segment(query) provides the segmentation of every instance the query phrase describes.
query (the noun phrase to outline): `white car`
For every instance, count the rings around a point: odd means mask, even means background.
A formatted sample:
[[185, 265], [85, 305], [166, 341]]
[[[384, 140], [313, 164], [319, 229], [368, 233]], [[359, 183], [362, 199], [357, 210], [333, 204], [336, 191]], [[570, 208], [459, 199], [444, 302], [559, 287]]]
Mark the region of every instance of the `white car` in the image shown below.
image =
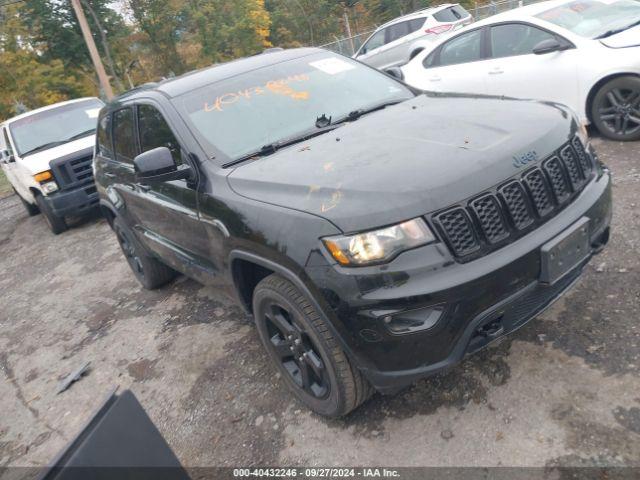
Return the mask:
[[97, 207], [98, 197], [93, 177], [92, 162], [95, 143], [95, 133], [99, 111], [105, 105], [97, 98], [83, 98], [59, 103], [31, 111], [9, 119], [0, 125], [0, 165], [8, 180], [31, 216], [41, 212], [52, 232], [58, 234], [67, 229], [65, 217], [79, 215]]
[[604, 136], [617, 140], [640, 140], [640, 2], [633, 0], [554, 0], [528, 6], [493, 16], [466, 28], [422, 52], [401, 69], [401, 75], [406, 83], [423, 90], [497, 95], [551, 101], [564, 104], [575, 110], [583, 124], [593, 123]]
[[473, 22], [473, 17], [461, 6], [457, 4], [444, 4], [438, 6], [422, 10], [397, 18], [377, 28], [375, 32], [366, 40], [353, 57], [375, 68], [384, 69], [404, 64], [423, 50], [430, 41], [434, 41], [442, 35], [460, 28]]

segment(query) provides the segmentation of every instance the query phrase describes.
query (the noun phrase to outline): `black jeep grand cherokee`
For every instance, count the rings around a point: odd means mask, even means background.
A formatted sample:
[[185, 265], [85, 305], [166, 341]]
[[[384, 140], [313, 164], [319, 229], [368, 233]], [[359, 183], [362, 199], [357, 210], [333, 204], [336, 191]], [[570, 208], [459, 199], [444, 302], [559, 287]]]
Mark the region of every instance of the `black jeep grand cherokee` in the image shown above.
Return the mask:
[[584, 266], [608, 241], [611, 212], [611, 185], [608, 171], [598, 162], [573, 114], [560, 105], [476, 96], [416, 92], [391, 77], [352, 60], [313, 48], [264, 53], [128, 92], [103, 109], [100, 114], [95, 167], [101, 205], [138, 280], [149, 289], [167, 283], [178, 271], [209, 285], [225, 278], [248, 312], [252, 312], [263, 343], [294, 394], [318, 414], [342, 416], [363, 402], [373, 390], [392, 393], [420, 378], [447, 368], [491, 341], [522, 326], [566, 291], [580, 275]]

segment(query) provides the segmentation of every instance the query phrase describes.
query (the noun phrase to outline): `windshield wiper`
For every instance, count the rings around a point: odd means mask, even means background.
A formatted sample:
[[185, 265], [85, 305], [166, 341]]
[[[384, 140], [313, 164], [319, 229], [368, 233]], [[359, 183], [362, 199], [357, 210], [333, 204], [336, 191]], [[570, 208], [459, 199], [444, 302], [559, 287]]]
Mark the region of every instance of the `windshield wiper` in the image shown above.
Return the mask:
[[595, 39], [603, 39], [629, 29], [635, 26], [640, 25], [640, 19], [636, 21], [624, 27], [623, 27], [616, 29], [612, 29], [600, 35], [595, 37]]
[[62, 140], [64, 141], [56, 141], [47, 143], [34, 148], [27, 151], [21, 154], [23, 157], [37, 152], [43, 150], [55, 147], [63, 144], [67, 142], [67, 140]]
[[63, 141], [65, 142], [69, 142], [79, 138], [81, 138], [89, 135], [95, 133], [96, 129], [95, 127], [90, 129], [89, 129], [74, 135]]
[[334, 125], [337, 124], [350, 121], [354, 121], [367, 114], [384, 109], [384, 108], [401, 103], [407, 99], [401, 100], [396, 100], [384, 102], [364, 109], [358, 109], [351, 112], [342, 118], [333, 123]]
[[336, 124], [332, 124], [321, 128], [315, 128], [300, 135], [269, 144], [262, 146], [259, 150], [242, 156], [238, 158], [223, 164], [221, 168], [226, 168], [243, 162], [250, 159], [262, 157], [270, 155], [280, 149], [303, 141], [322, 134], [334, 130], [342, 125]]

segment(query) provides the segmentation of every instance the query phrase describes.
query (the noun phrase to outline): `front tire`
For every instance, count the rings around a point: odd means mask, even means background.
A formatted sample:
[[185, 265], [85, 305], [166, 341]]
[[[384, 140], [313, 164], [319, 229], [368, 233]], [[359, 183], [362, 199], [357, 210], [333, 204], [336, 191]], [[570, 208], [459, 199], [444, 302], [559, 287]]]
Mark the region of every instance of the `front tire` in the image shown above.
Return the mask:
[[38, 206], [30, 203], [25, 200], [24, 199], [14, 188], [13, 190], [15, 194], [20, 200], [22, 204], [27, 212], [29, 216], [34, 216], [40, 213]]
[[612, 140], [625, 141], [640, 140], [640, 78], [629, 76], [614, 78], [599, 89], [592, 102], [591, 111], [593, 122], [602, 135]]
[[119, 218], [115, 218], [113, 222], [113, 228], [123, 253], [130, 267], [136, 278], [144, 288], [151, 290], [158, 288], [168, 283], [176, 276], [176, 272], [172, 269], [158, 260], [150, 256], [140, 244], [130, 229]]
[[36, 194], [35, 199], [38, 207], [40, 211], [43, 215], [48, 226], [53, 234], [57, 235], [67, 230], [68, 228], [64, 218], [56, 215], [50, 207], [47, 202], [42, 195]]
[[361, 373], [349, 360], [339, 345], [323, 319], [309, 301], [291, 282], [276, 274], [264, 278], [256, 287], [253, 296], [253, 311], [260, 338], [270, 357], [280, 372], [292, 393], [313, 411], [323, 416], [336, 417], [345, 415], [360, 405], [372, 394], [373, 390]]

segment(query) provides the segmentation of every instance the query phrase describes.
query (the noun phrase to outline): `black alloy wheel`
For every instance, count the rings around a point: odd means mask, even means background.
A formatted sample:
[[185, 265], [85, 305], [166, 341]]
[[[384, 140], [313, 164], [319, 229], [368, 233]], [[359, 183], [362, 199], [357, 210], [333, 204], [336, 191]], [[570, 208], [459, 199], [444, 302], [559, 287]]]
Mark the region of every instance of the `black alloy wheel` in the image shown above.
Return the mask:
[[319, 414], [330, 417], [337, 417], [345, 415], [368, 399], [373, 394], [373, 389], [358, 368], [354, 366], [343, 350], [324, 316], [320, 314], [308, 296], [287, 279], [277, 274], [272, 274], [260, 280], [253, 292], [253, 313], [260, 338], [268, 354], [292, 393], [309, 408]]
[[295, 315], [284, 306], [275, 300], [271, 300], [266, 306], [264, 316], [269, 339], [269, 346], [279, 359], [284, 369], [296, 385], [315, 398], [324, 399], [330, 394], [330, 384], [326, 368], [311, 339], [303, 327], [295, 321]]
[[132, 232], [124, 223], [120, 218], [114, 218], [112, 226], [122, 251], [127, 261], [137, 280], [147, 289], [155, 289], [171, 281], [176, 275], [175, 271], [149, 254], [140, 244]]
[[595, 96], [592, 108], [592, 116], [595, 124], [600, 132], [609, 139], [627, 141], [640, 139], [640, 78], [632, 77], [619, 77], [605, 84]]

